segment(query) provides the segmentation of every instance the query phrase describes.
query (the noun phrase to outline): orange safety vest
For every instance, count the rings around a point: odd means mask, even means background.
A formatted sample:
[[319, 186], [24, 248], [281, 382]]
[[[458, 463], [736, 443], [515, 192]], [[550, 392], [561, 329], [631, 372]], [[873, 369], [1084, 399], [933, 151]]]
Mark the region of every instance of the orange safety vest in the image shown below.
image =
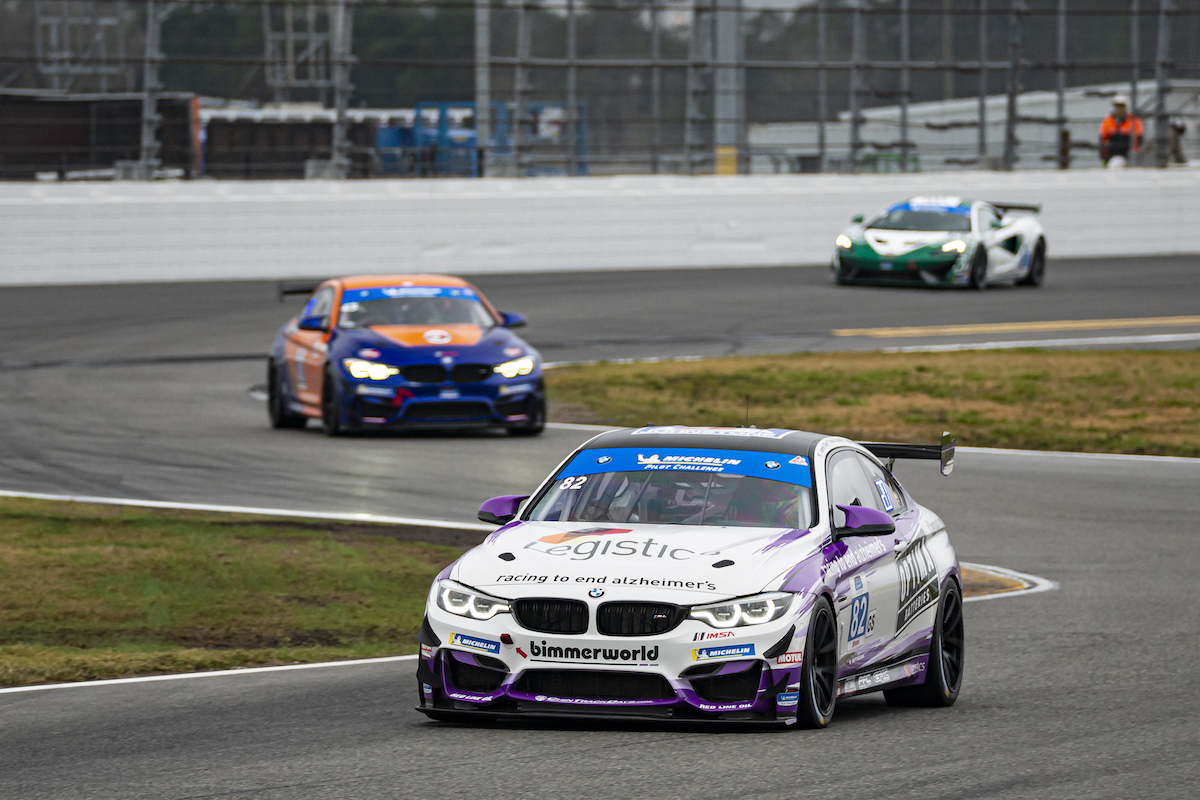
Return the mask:
[[1139, 152], [1139, 147], [1143, 134], [1143, 127], [1140, 119], [1132, 115], [1128, 115], [1119, 124], [1111, 113], [1102, 122], [1100, 128], [1101, 149], [1106, 151], [1108, 156], [1123, 156], [1129, 153], [1131, 148], [1134, 153]]

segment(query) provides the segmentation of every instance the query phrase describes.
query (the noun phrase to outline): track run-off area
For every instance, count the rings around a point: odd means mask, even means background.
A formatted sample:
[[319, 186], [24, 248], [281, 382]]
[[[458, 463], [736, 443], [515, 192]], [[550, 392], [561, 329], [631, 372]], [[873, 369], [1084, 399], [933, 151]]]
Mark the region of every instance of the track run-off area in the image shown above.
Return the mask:
[[[830, 729], [813, 732], [683, 728], [622, 724], [450, 725], [430, 722], [418, 713], [411, 660], [373, 660], [327, 668], [239, 671], [198, 680], [152, 680], [0, 694], [0, 797], [191, 798], [571, 797], [736, 798], [751, 796], [865, 798], [1182, 797], [1200, 794], [1196, 685], [1200, 677], [1200, 561], [1193, 509], [1200, 494], [1200, 460], [961, 449], [949, 479], [921, 461], [897, 465], [897, 478], [945, 519], [961, 560], [1043, 577], [1061, 588], [966, 605], [967, 661], [963, 694], [950, 710], [890, 709], [877, 694], [841, 701]], [[316, 431], [273, 431], [248, 388], [262, 381], [264, 354], [277, 327], [299, 308], [296, 299], [281, 305], [268, 282], [4, 289], [0, 303], [0, 490], [469, 523], [483, 498], [526, 490], [595, 429], [555, 424], [536, 440], [477, 434], [326, 438]], [[527, 338], [551, 361], [689, 356], [1199, 334], [1200, 258], [1051, 262], [1046, 287], [969, 293], [835, 287], [821, 268], [490, 276], [476, 281], [498, 306], [530, 315]], [[1177, 338], [1116, 345], [1196, 347]], [[919, 327], [883, 335], [834, 332]], [[966, 331], [953, 326], [1025, 325]], [[1112, 330], [1086, 320], [1119, 320]]]

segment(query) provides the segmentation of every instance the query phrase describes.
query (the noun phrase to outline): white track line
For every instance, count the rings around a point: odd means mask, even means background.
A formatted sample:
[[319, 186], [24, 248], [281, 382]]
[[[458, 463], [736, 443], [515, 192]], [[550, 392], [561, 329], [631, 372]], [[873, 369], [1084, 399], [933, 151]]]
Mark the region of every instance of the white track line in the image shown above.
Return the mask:
[[1025, 588], [1016, 591], [995, 593], [963, 598], [963, 602], [968, 602], [1038, 593], [1055, 590], [1061, 587], [1057, 582], [1044, 578], [1000, 567], [966, 562], [960, 562], [960, 566], [1000, 577], [1016, 580], [1025, 584]]
[[266, 667], [261, 667], [149, 676], [127, 678], [15, 687], [0, 689], [0, 694], [18, 693], [87, 687], [205, 678], [246, 675], [273, 672], [375, 664], [414, 660], [418, 658], [416, 654], [399, 656]]
[[63, 495], [0, 490], [0, 496], [122, 506], [244, 514], [253, 515], [403, 525], [492, 532], [497, 526], [480, 523], [389, 516], [364, 513], [323, 512], [222, 505], [218, 505], [86, 496]]
[[1183, 333], [1181, 334], [1157, 334], [1153, 335], [1024, 340], [945, 344], [900, 346], [881, 348], [883, 353], [939, 352], [1054, 347], [1089, 346], [1127, 344], [1141, 344], [1194, 341], [1200, 341], [1200, 333]]

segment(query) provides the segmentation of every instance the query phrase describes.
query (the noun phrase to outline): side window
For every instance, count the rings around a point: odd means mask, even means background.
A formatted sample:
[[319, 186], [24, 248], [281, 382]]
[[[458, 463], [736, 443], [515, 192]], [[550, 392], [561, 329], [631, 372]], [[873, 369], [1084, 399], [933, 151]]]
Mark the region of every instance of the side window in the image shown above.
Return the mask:
[[333, 287], [326, 287], [317, 293], [314, 297], [311, 305], [307, 311], [307, 316], [329, 316], [332, 312], [334, 293]]
[[991, 223], [999, 219], [997, 215], [992, 209], [985, 207], [981, 207], [978, 212], [979, 229], [979, 233], [987, 233], [991, 228]]
[[893, 477], [873, 461], [858, 454], [858, 459], [869, 480], [874, 488], [874, 506], [896, 517], [908, 509], [901, 489]]
[[878, 494], [862, 468], [859, 457], [852, 451], [844, 450], [833, 453], [828, 463], [827, 471], [828, 491], [834, 527], [842, 527], [845, 523], [845, 513], [836, 507], [840, 505], [855, 505], [883, 509]]

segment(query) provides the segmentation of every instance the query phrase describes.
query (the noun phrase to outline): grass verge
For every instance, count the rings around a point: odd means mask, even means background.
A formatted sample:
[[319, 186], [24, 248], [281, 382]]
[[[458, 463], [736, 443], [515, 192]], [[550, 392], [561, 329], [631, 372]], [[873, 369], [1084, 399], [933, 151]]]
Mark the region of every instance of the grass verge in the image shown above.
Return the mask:
[[556, 401], [559, 421], [602, 422], [618, 425], [668, 424], [723, 425], [751, 424], [835, 432], [859, 440], [936, 441], [944, 429], [953, 431], [962, 445], [1049, 450], [1200, 456], [1200, 351], [1053, 351], [1031, 350], [893, 354], [856, 352], [747, 357], [641, 364], [607, 364], [556, 369], [547, 373], [548, 392]]
[[413, 653], [427, 590], [436, 574], [462, 552], [456, 548], [400, 540], [365, 532], [365, 526], [273, 520], [261, 518], [0, 498], [0, 686], [119, 677], [127, 675], [305, 662]]

